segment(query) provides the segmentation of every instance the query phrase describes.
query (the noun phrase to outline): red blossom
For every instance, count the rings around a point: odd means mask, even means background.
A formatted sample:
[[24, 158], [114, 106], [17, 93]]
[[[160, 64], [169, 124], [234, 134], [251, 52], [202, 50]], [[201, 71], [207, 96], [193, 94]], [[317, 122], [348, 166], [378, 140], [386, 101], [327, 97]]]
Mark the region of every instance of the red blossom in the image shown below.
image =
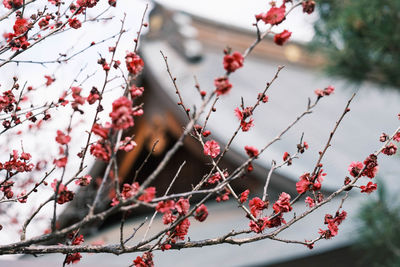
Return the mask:
[[290, 158], [290, 154], [288, 152], [284, 152], [283, 157], [283, 161], [285, 161]]
[[217, 196], [216, 199], [217, 202], [225, 201], [229, 200], [229, 196], [231, 192], [230, 191], [228, 188], [225, 188], [225, 192], [221, 195]]
[[168, 212], [173, 209], [175, 209], [175, 202], [172, 200], [167, 200], [166, 202], [162, 201], [158, 202], [157, 207], [156, 205], [156, 210], [159, 212], [164, 213]]
[[97, 89], [96, 87], [93, 87], [90, 92], [89, 96], [87, 97], [87, 101], [90, 105], [94, 104], [97, 100], [101, 99], [100, 93]]
[[140, 56], [132, 52], [131, 52], [127, 54], [125, 58], [127, 68], [130, 74], [136, 75], [142, 71], [144, 64], [143, 60], [140, 57]]
[[131, 185], [126, 183], [124, 184], [121, 192], [121, 196], [124, 200], [133, 197], [137, 193], [139, 188], [139, 184], [136, 182], [132, 184]]
[[379, 167], [377, 161], [377, 156], [373, 155], [375, 154], [370, 154], [364, 161], [365, 169], [362, 174], [364, 176], [366, 176], [370, 178], [374, 178], [376, 175], [378, 171]]
[[396, 154], [397, 150], [397, 146], [395, 144], [391, 143], [387, 145], [382, 149], [382, 153], [391, 156], [389, 155], [393, 155]]
[[284, 30], [284, 31], [278, 34], [275, 34], [274, 37], [274, 42], [278, 45], [282, 46], [290, 37], [292, 33], [293, 32], [290, 32], [286, 30]]
[[75, 237], [71, 244], [72, 245], [81, 245], [84, 241], [83, 235], [78, 235], [80, 236]]
[[216, 93], [218, 96], [221, 95], [227, 94], [231, 89], [232, 88], [232, 84], [230, 83], [228, 78], [226, 77], [219, 77], [214, 80], [214, 84], [216, 88]]
[[259, 20], [261, 19], [262, 20], [267, 24], [276, 25], [280, 24], [285, 18], [285, 5], [280, 6], [282, 7], [271, 7], [271, 9], [265, 14], [261, 14], [256, 16], [256, 19]]
[[187, 199], [181, 198], [176, 202], [175, 207], [179, 214], [184, 215], [189, 211], [190, 205], [189, 200]]
[[84, 7], [91, 8], [95, 6], [99, 0], [77, 0], [77, 5], [80, 7]]
[[247, 154], [250, 158], [257, 158], [257, 157], [259, 154], [258, 148], [257, 150], [255, 147], [251, 146], [245, 146], [245, 150]]
[[138, 87], [134, 85], [132, 85], [129, 91], [130, 91], [131, 98], [133, 99], [137, 97], [139, 97], [143, 94], [144, 90], [144, 88], [142, 87]]
[[344, 221], [347, 216], [347, 212], [345, 211], [340, 212], [342, 213], [336, 213], [335, 217], [331, 216], [333, 215], [327, 214], [325, 216], [324, 223], [328, 225], [328, 230], [323, 230], [321, 229], [320, 228], [319, 233], [323, 238], [328, 239], [337, 235], [338, 231], [338, 226]]
[[220, 147], [218, 143], [214, 140], [208, 140], [204, 145], [204, 155], [211, 156], [212, 158], [216, 158], [220, 152]]
[[248, 122], [244, 121], [241, 121], [241, 128], [243, 132], [246, 132], [250, 130], [250, 128], [252, 128], [254, 126], [253, 121], [254, 121], [251, 117]]
[[154, 187], [149, 187], [145, 189], [143, 194], [138, 198], [139, 200], [145, 202], [149, 202], [153, 200], [155, 196], [156, 192], [156, 188]]
[[363, 168], [364, 166], [362, 162], [352, 162], [348, 168], [348, 170], [351, 176], [356, 177], [358, 176], [360, 172]]
[[134, 126], [134, 123], [132, 115], [132, 101], [127, 98], [128, 97], [123, 96], [115, 100], [112, 104], [112, 112], [108, 115], [111, 117], [112, 121], [112, 127], [117, 130], [124, 129]]
[[23, 34], [27, 32], [29, 28], [28, 29], [29, 24], [27, 20], [23, 18], [17, 18], [13, 27], [14, 32], [16, 36]]
[[24, 191], [21, 191], [21, 193], [17, 195], [18, 201], [21, 203], [26, 203], [27, 201], [26, 190], [22, 190]]
[[56, 159], [55, 158], [53, 162], [57, 167], [61, 168], [65, 167], [67, 163], [68, 159], [67, 157], [61, 157], [63, 158]]
[[105, 139], [107, 139], [109, 131], [109, 128], [104, 127], [99, 124], [95, 123], [93, 126], [91, 131], [95, 134]]
[[120, 141], [118, 149], [121, 150], [125, 150], [123, 151], [128, 152], [134, 149], [137, 145], [137, 144], [131, 137], [127, 137], [122, 141]]
[[88, 186], [90, 183], [92, 179], [93, 178], [89, 175], [85, 175], [85, 176], [78, 178], [75, 182], [76, 185], [83, 186]]
[[190, 225], [190, 222], [188, 218], [187, 218], [177, 225], [177, 226], [171, 235], [173, 237], [175, 237], [179, 239], [184, 240], [186, 235], [187, 235]]
[[228, 54], [224, 56], [223, 63], [224, 69], [228, 72], [233, 72], [243, 66], [244, 59], [242, 55], [238, 52], [234, 52], [233, 54]]
[[70, 263], [74, 264], [78, 263], [82, 257], [80, 253], [78, 251], [77, 253], [69, 254], [67, 256], [65, 260], [66, 265], [67, 264], [72, 264]]
[[277, 213], [282, 212], [280, 213], [288, 212], [292, 210], [292, 208], [290, 204], [290, 199], [291, 199], [290, 195], [284, 192], [282, 192], [278, 200], [274, 203], [273, 208], [276, 214]]
[[62, 144], [60, 145], [65, 145], [69, 143], [71, 139], [72, 138], [68, 135], [65, 135], [62, 131], [58, 130], [57, 131], [57, 135], [55, 139], [57, 143]]
[[394, 141], [399, 142], [400, 142], [400, 132], [398, 132], [394, 135], [393, 139]]
[[48, 75], [43, 76], [46, 78], [46, 83], [45, 84], [46, 86], [50, 86], [55, 80], [55, 79]]
[[51, 186], [55, 192], [57, 188], [57, 184], [59, 183], [58, 187], [58, 194], [57, 203], [59, 204], [63, 204], [73, 200], [74, 196], [74, 193], [66, 188], [68, 187], [64, 185], [63, 184], [58, 182], [57, 178], [56, 180], [55, 178]]
[[81, 27], [82, 26], [80, 21], [76, 18], [74, 18], [70, 19], [72, 18], [68, 19], [68, 22], [71, 28], [77, 29]]
[[254, 217], [258, 217], [261, 213], [262, 210], [266, 208], [266, 206], [265, 202], [260, 199], [261, 198], [255, 197], [249, 201], [249, 205], [250, 209], [251, 212]]
[[195, 219], [201, 222], [202, 222], [206, 219], [208, 215], [208, 211], [206, 206], [203, 204], [197, 208], [195, 212], [195, 216], [194, 214]]
[[23, 4], [23, 0], [3, 0], [3, 4], [5, 8], [9, 9], [13, 9], [13, 8], [17, 9], [21, 7]]
[[171, 223], [175, 221], [176, 220], [176, 216], [173, 215], [171, 211], [167, 211], [169, 212], [164, 213], [163, 219], [163, 223], [166, 225]]
[[317, 95], [319, 99], [320, 98], [324, 96], [328, 96], [334, 92], [335, 88], [333, 86], [329, 86], [327, 87], [323, 90], [319, 89], [317, 89], [314, 91], [316, 95]]
[[249, 225], [250, 229], [254, 232], [257, 233], [261, 233], [265, 228], [267, 224], [268, 218], [269, 217], [265, 217], [265, 218], [258, 219], [257, 222], [255, 222], [252, 220], [250, 220]]
[[100, 140], [95, 143], [91, 145], [90, 149], [90, 153], [97, 158], [103, 161], [107, 162], [110, 160], [111, 154], [111, 150], [109, 145]]
[[360, 185], [361, 193], [367, 193], [369, 194], [377, 189], [377, 184], [370, 182], [368, 182], [366, 186], [361, 186]]
[[304, 193], [310, 189], [310, 185], [312, 185], [312, 184], [309, 179], [310, 177], [310, 173], [306, 173], [301, 176], [300, 175], [300, 179], [296, 184], [296, 189], [299, 194], [303, 194]]
[[309, 0], [305, 0], [307, 1], [303, 1], [302, 4], [303, 12], [309, 14], [313, 13], [315, 8], [315, 1]]
[[306, 196], [305, 203], [311, 208], [315, 206], [315, 200], [308, 196], [307, 198]]
[[207, 181], [208, 184], [214, 184], [218, 182], [221, 178], [220, 174], [218, 173], [220, 172], [218, 172], [214, 173], [212, 176], [211, 175]]
[[249, 189], [246, 190], [240, 194], [240, 202], [243, 203], [247, 201], [249, 193], [250, 193]]
[[135, 266], [136, 267], [154, 267], [153, 256], [154, 255], [150, 252], [146, 252], [141, 256], [143, 257], [137, 256], [137, 257], [133, 262], [133, 263]]

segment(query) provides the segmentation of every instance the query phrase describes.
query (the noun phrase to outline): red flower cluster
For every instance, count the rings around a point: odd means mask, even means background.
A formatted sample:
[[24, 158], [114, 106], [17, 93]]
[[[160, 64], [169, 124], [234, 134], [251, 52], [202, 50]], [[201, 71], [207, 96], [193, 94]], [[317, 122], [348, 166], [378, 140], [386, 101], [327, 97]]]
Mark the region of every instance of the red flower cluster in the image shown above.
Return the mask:
[[111, 117], [112, 121], [112, 127], [117, 130], [124, 129], [126, 129], [133, 126], [134, 124], [133, 118], [132, 115], [132, 102], [127, 97], [123, 96], [115, 100], [112, 104], [112, 112], [108, 115]]
[[77, 253], [69, 254], [67, 256], [65, 262], [67, 264], [72, 264], [70, 263], [74, 264], [79, 262], [82, 257], [80, 253], [78, 251]]
[[[252, 108], [250, 107], [246, 107], [245, 109], [241, 111], [239, 108], [235, 108], [235, 110], [234, 111], [236, 116], [240, 121], [241, 128], [243, 132], [246, 132], [251, 129], [250, 128], [254, 126], [253, 122], [254, 122], [253, 118], [251, 118], [252, 112]], [[246, 120], [249, 118], [249, 119], [247, 122]]]
[[23, 4], [23, 0], [3, 0], [3, 4], [5, 8], [10, 9], [16, 8], [14, 9], [20, 8]]
[[315, 8], [315, 1], [309, 0], [305, 0], [307, 1], [303, 1], [302, 4], [303, 12], [309, 14], [313, 13]]
[[21, 156], [18, 155], [18, 151], [14, 149], [10, 160], [3, 163], [0, 163], [0, 170], [5, 170], [9, 172], [13, 171], [18, 172], [29, 172], [33, 170], [34, 164], [28, 162], [31, 158], [31, 156], [29, 153], [25, 153], [25, 152], [21, 153]]
[[376, 190], [377, 188], [377, 184], [371, 183], [373, 182], [368, 182], [366, 186], [360, 186], [361, 192], [362, 193], [368, 193], [368, 194]]
[[88, 186], [90, 183], [92, 179], [93, 178], [89, 175], [85, 175], [85, 176], [77, 178], [77, 180], [75, 180], [75, 184], [81, 186]]
[[307, 205], [311, 208], [315, 206], [315, 200], [312, 198], [308, 196], [307, 196], [305, 200], [306, 205]]
[[68, 135], [65, 135], [62, 131], [58, 130], [57, 131], [57, 135], [55, 139], [57, 143], [59, 143], [61, 145], [65, 145], [69, 143], [71, 139], [72, 138]]
[[149, 202], [153, 200], [155, 196], [156, 192], [156, 188], [154, 187], [149, 187], [145, 189], [143, 194], [137, 199], [144, 202]]
[[14, 195], [13, 190], [12, 192], [12, 187], [14, 184], [14, 182], [12, 181], [3, 181], [0, 187], [0, 191], [4, 193], [4, 196], [8, 199], [12, 198]]
[[376, 175], [378, 171], [379, 167], [377, 161], [377, 156], [374, 155], [374, 154], [370, 154], [364, 161], [365, 169], [362, 174], [362, 176], [366, 176], [370, 178], [374, 178]]
[[328, 239], [337, 235], [338, 231], [338, 227], [345, 219], [347, 215], [347, 212], [343, 211], [341, 213], [337, 212], [334, 218], [332, 215], [328, 214], [325, 215], [324, 224], [327, 224], [328, 226], [328, 230], [325, 230], [319, 229], [319, 233], [323, 238]]
[[218, 182], [221, 178], [220, 174], [218, 173], [220, 172], [215, 172], [213, 175], [208, 178], [207, 183], [210, 184], [214, 184]]
[[393, 139], [394, 141], [399, 142], [400, 142], [400, 132], [398, 132], [394, 135]]
[[70, 19], [72, 18], [68, 19], [68, 23], [71, 28], [77, 29], [81, 27], [82, 26], [80, 21], [76, 18], [74, 18]]
[[123, 151], [128, 152], [134, 149], [137, 145], [137, 144], [131, 137], [127, 137], [122, 141], [120, 141], [118, 149], [121, 150], [125, 150]]
[[194, 214], [195, 219], [201, 222], [204, 222], [202, 221], [206, 220], [207, 216], [208, 216], [208, 212], [207, 207], [203, 204], [197, 208], [195, 212], [195, 216]]
[[2, 93], [4, 94], [1, 96], [0, 97], [0, 112], [4, 110], [5, 113], [11, 112], [14, 110], [14, 106], [13, 105], [17, 102], [13, 93], [11, 90], [8, 90]]
[[100, 140], [95, 143], [91, 145], [90, 149], [90, 153], [98, 159], [107, 162], [110, 160], [111, 154], [111, 150], [110, 145], [102, 140]]
[[93, 126], [91, 131], [95, 134], [105, 139], [107, 139], [109, 131], [109, 127], [104, 127], [99, 124], [95, 123]]
[[100, 93], [97, 89], [96, 87], [93, 87], [90, 92], [89, 96], [87, 97], [87, 101], [90, 105], [94, 104], [97, 100], [101, 99]]
[[84, 7], [91, 8], [95, 6], [99, 0], [77, 0], [77, 6], [80, 7]]
[[304, 173], [304, 174], [300, 176], [300, 180], [296, 183], [296, 189], [299, 194], [303, 194], [309, 190], [314, 190], [312, 191], [320, 190], [322, 181], [323, 181], [323, 176], [327, 175], [324, 173], [322, 168], [317, 174], [312, 177], [310, 173]]
[[244, 59], [242, 55], [238, 52], [234, 52], [233, 54], [226, 54], [223, 59], [223, 64], [224, 68], [228, 73], [233, 72], [243, 66]]
[[360, 172], [363, 168], [364, 166], [362, 162], [352, 162], [348, 168], [348, 170], [351, 176], [356, 177], [358, 176]]
[[30, 26], [27, 20], [23, 18], [17, 18], [13, 27], [14, 33], [5, 33], [4, 36], [12, 48], [12, 50], [26, 49], [30, 44], [27, 40], [27, 31], [29, 30]]
[[254, 158], [252, 157], [257, 158], [259, 154], [259, 153], [258, 149], [254, 148], [256, 147], [250, 146], [245, 146], [245, 150], [247, 154], [250, 158]]
[[127, 68], [130, 74], [136, 75], [142, 71], [144, 64], [143, 60], [140, 57], [140, 56], [132, 52], [131, 52], [127, 54], [125, 58]]
[[278, 45], [282, 46], [290, 37], [292, 33], [293, 32], [290, 32], [286, 30], [284, 30], [284, 31], [278, 34], [275, 34], [274, 37], [274, 42]]
[[225, 201], [229, 200], [229, 196], [231, 193], [231, 191], [227, 188], [226, 187], [224, 193], [221, 194], [216, 197], [216, 201], [218, 202]]
[[211, 156], [212, 158], [216, 158], [220, 152], [220, 147], [218, 143], [214, 140], [208, 140], [204, 145], [204, 155]]
[[387, 145], [382, 149], [382, 153], [383, 153], [390, 156], [391, 155], [392, 155], [396, 154], [397, 150], [397, 146], [395, 144], [391, 143], [388, 145]]
[[241, 193], [240, 198], [240, 202], [243, 203], [247, 201], [249, 193], [250, 193], [249, 189], [245, 190], [245, 191]]
[[130, 89], [129, 89], [132, 100], [133, 99], [137, 98], [135, 97], [140, 97], [143, 93], [144, 92], [144, 88], [142, 87], [138, 87], [134, 85], [132, 85]]
[[324, 96], [328, 96], [334, 92], [335, 88], [333, 86], [329, 86], [324, 89], [325, 90], [318, 89], [314, 91], [316, 95], [317, 95], [319, 99], [320, 98]]
[[273, 208], [276, 214], [277, 213], [281, 213], [288, 212], [292, 210], [292, 208], [290, 204], [290, 199], [291, 199], [290, 195], [284, 192], [282, 192], [278, 200], [274, 203]]
[[[73, 200], [74, 196], [74, 193], [66, 188], [68, 187], [66, 186], [61, 183], [58, 186], [58, 192], [57, 197], [58, 195], [57, 202], [59, 204], [63, 204]], [[57, 189], [57, 184], [59, 183], [57, 179], [54, 179], [53, 183], [51, 183], [51, 186], [54, 190], [55, 192]]]
[[215, 91], [218, 96], [221, 95], [227, 94], [231, 89], [232, 88], [232, 84], [230, 83], [228, 78], [226, 77], [219, 77], [214, 80], [214, 84], [216, 88], [216, 91]]
[[136, 267], [154, 267], [153, 256], [154, 255], [150, 252], [146, 252], [141, 256], [143, 257], [138, 256], [133, 262], [133, 263], [135, 266]]
[[266, 203], [263, 201], [258, 197], [255, 197], [249, 201], [249, 205], [251, 214], [255, 217], [257, 217], [261, 214], [262, 210], [266, 209], [267, 207]]
[[257, 21], [261, 20], [265, 22], [266, 24], [277, 25], [281, 23], [285, 18], [285, 6], [284, 4], [280, 7], [271, 7], [271, 8], [267, 13], [263, 13], [255, 16]]
[[250, 221], [249, 226], [252, 231], [256, 233], [261, 233], [266, 227], [269, 228], [277, 227], [281, 225], [282, 223], [286, 223], [287, 222], [283, 219], [282, 214], [278, 214], [280, 215], [276, 215], [270, 218], [268, 217], [261, 218], [256, 221], [258, 222], [254, 222], [253, 220]]

